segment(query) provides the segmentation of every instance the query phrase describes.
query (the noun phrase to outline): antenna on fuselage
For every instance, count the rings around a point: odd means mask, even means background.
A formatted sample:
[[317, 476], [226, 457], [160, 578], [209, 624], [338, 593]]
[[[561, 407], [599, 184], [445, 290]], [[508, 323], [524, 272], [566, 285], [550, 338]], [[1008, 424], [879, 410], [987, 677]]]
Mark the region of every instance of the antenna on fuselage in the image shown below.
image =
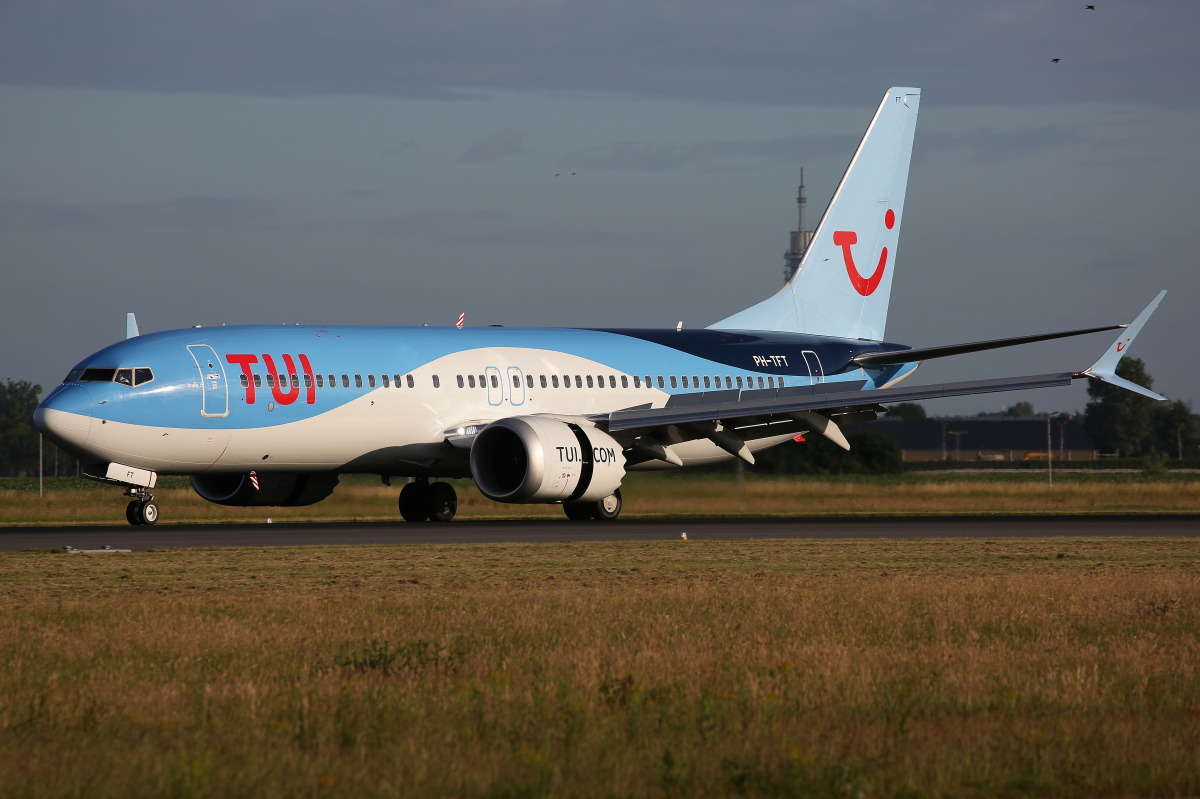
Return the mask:
[[127, 313], [127, 339], [139, 336], [139, 331], [135, 316], [135, 313], [129, 312], [131, 313]]

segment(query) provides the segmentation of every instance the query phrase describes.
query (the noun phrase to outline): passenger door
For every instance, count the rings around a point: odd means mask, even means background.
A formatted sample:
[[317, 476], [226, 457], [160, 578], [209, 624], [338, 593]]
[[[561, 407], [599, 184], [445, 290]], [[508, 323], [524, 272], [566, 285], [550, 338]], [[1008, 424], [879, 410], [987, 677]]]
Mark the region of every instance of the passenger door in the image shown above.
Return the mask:
[[511, 365], [508, 370], [509, 381], [511, 385], [509, 396], [512, 405], [518, 406], [523, 404], [525, 397], [524, 375], [521, 369]]
[[489, 366], [485, 370], [485, 378], [487, 381], [488, 401], [490, 405], [497, 406], [502, 404], [504, 399], [504, 388], [500, 371], [497, 367]]
[[186, 345], [199, 371], [202, 391], [202, 400], [201, 415], [205, 417], [226, 417], [229, 413], [229, 395], [225, 372], [221, 361], [210, 345]]

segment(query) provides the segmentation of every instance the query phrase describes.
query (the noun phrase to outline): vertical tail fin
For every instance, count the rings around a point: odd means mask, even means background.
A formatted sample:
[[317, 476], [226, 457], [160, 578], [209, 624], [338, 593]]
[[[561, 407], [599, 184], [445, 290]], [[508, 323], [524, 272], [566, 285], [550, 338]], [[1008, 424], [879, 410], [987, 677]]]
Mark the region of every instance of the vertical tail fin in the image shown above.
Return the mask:
[[883, 340], [920, 96], [920, 89], [899, 87], [887, 91], [817, 228], [794, 278], [772, 297], [710, 326], [719, 329], [769, 330], [815, 334], [854, 339]]

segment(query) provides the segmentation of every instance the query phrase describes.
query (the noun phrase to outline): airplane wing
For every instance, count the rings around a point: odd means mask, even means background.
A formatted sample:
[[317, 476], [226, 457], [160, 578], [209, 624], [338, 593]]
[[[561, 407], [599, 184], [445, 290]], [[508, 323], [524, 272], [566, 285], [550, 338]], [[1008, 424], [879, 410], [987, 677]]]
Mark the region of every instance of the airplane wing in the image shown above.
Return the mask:
[[[1075, 379], [1093, 378], [1126, 388], [1157, 400], [1166, 400], [1160, 395], [1115, 376], [1115, 366], [1166, 292], [1161, 292], [1130, 326], [1123, 326], [1120, 337], [1093, 366], [1081, 371], [924, 385], [862, 390], [867, 381], [745, 391], [718, 391], [675, 396], [662, 408], [639, 407], [616, 411], [592, 420], [596, 425], [629, 445], [634, 456], [673, 462], [670, 444], [704, 437], [732, 454], [752, 464], [754, 458], [744, 442], [797, 431], [816, 430], [847, 450], [849, 445], [837, 424], [873, 419], [885, 404], [919, 400], [1071, 385]], [[907, 350], [908, 362], [920, 359]], [[646, 441], [639, 450], [639, 440], [644, 436]]]

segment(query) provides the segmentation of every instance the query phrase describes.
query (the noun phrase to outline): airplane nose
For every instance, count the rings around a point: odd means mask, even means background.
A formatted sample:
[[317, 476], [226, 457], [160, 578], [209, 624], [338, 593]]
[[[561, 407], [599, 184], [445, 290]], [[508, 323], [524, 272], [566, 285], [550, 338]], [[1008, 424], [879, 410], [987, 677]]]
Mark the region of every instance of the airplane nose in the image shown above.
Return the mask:
[[91, 429], [93, 401], [85, 386], [74, 384], [63, 384], [53, 391], [35, 410], [33, 422], [36, 429], [52, 441], [65, 446], [82, 447], [86, 442]]

